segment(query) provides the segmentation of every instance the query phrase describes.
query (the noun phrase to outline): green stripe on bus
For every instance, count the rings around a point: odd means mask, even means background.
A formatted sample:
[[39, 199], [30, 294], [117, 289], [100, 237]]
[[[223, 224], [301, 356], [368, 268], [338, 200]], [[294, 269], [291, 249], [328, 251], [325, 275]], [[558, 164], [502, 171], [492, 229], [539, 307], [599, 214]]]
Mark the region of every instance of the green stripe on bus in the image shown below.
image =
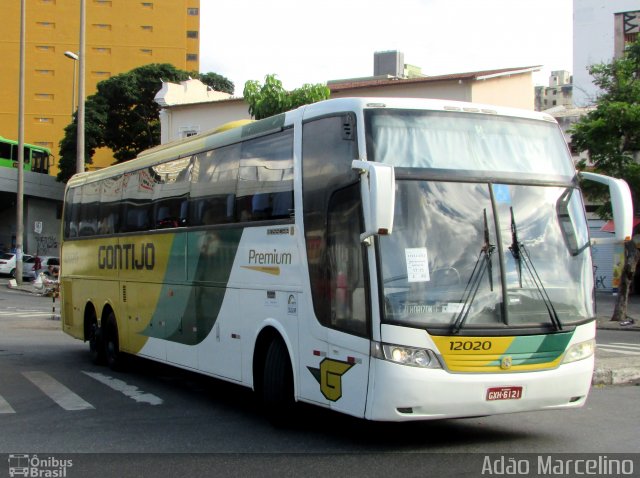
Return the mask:
[[[177, 234], [171, 248], [170, 256], [165, 274], [166, 278], [187, 277], [187, 282], [165, 283], [162, 287], [161, 294], [151, 320], [144, 331], [144, 335], [187, 345], [195, 345], [203, 341], [210, 333], [217, 319], [225, 294], [227, 285], [243, 230], [243, 228], [197, 231], [186, 234]], [[185, 252], [187, 256], [185, 272]]]

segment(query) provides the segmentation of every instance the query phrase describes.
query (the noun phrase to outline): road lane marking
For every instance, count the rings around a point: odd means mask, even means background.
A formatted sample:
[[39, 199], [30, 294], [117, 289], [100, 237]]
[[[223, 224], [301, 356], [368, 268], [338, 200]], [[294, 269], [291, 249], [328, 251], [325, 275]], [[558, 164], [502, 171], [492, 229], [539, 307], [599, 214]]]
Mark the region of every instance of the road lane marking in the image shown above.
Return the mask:
[[83, 373], [132, 399], [139, 403], [147, 403], [151, 405], [161, 405], [164, 401], [155, 395], [139, 390], [136, 386], [128, 384], [121, 380], [100, 373], [83, 371]]
[[15, 411], [5, 399], [1, 396], [0, 397], [0, 414], [16, 413]]
[[617, 346], [613, 346], [609, 344], [605, 345], [597, 345], [597, 348], [603, 351], [627, 355], [640, 355], [640, 351], [633, 351], [639, 349], [635, 348]]
[[23, 372], [23, 375], [61, 407], [66, 410], [74, 411], [79, 410], [94, 409], [94, 407], [72, 391], [49, 375], [44, 372], [34, 371], [30, 372]]

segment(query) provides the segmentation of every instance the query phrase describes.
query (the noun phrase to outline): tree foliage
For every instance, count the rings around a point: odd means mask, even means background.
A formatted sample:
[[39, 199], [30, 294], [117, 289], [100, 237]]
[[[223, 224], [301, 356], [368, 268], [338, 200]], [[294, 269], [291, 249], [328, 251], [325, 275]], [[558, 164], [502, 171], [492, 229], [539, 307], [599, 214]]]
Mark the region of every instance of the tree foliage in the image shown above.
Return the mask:
[[[614, 59], [611, 63], [594, 65], [588, 69], [596, 84], [602, 91], [596, 101], [594, 109], [580, 119], [573, 127], [571, 131], [573, 146], [579, 151], [588, 151], [589, 163], [582, 161], [577, 165], [579, 169], [590, 169], [603, 174], [625, 179], [632, 191], [635, 211], [640, 201], [640, 165], [637, 161], [640, 156], [640, 39], [629, 46], [622, 58]], [[598, 188], [593, 195], [598, 195]]]
[[277, 79], [275, 74], [266, 75], [264, 85], [255, 80], [250, 80], [245, 83], [243, 94], [245, 100], [249, 105], [249, 112], [252, 117], [258, 120], [294, 109], [305, 104], [309, 104], [329, 98], [330, 91], [325, 85], [319, 84], [305, 84], [299, 88], [288, 92], [284, 89], [281, 81]]
[[[578, 151], [588, 151], [589, 163], [582, 161], [577, 165], [579, 169], [590, 169], [603, 174], [624, 179], [631, 189], [635, 211], [640, 197], [640, 165], [637, 161], [640, 157], [640, 38], [627, 48], [623, 57], [614, 60], [610, 63], [591, 66], [589, 70], [596, 84], [602, 91], [595, 103], [595, 108], [577, 122], [571, 130], [573, 144]], [[633, 242], [628, 240], [625, 244], [624, 263], [617, 303], [611, 320], [621, 321], [626, 317], [629, 290], [639, 255]], [[601, 217], [607, 216], [609, 212], [600, 210]], [[602, 192], [595, 190], [595, 196], [599, 196]], [[594, 191], [586, 188], [587, 194]]]
[[[220, 88], [227, 92], [233, 92], [233, 83], [221, 76], [214, 73], [206, 73], [201, 75], [180, 70], [169, 64], [149, 64], [115, 76], [98, 83], [96, 93], [87, 98], [85, 104], [85, 159], [90, 164], [96, 149], [105, 146], [111, 149], [115, 160], [121, 162], [135, 158], [139, 152], [159, 144], [160, 136], [159, 106], [153, 99], [162, 86], [162, 81], [180, 82], [194, 76], [215, 89]], [[75, 114], [73, 122], [65, 128], [65, 135], [60, 143], [60, 155], [58, 180], [66, 182], [75, 172], [76, 159], [77, 117]]]

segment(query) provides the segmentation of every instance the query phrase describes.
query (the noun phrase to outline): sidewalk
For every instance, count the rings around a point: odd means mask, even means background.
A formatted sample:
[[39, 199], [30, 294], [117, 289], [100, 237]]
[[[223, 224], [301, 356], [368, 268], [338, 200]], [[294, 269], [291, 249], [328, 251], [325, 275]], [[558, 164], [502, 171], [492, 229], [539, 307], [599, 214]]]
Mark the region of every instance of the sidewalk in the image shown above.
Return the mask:
[[[618, 357], [604, 357], [596, 351], [595, 367], [593, 381], [594, 385], [624, 384], [640, 379], [640, 356], [627, 355]], [[626, 322], [614, 322], [610, 320], [618, 297], [610, 293], [596, 292], [596, 304], [597, 326], [598, 330], [618, 330], [630, 334], [640, 333], [640, 295], [629, 295], [627, 314], [630, 324], [622, 325]]]
[[[616, 357], [605, 357], [596, 350], [595, 367], [592, 385], [601, 385], [622, 384], [640, 380], [640, 356], [627, 355]], [[631, 334], [640, 333], [640, 295], [633, 295], [629, 296], [627, 315], [633, 321], [627, 325], [623, 325], [619, 322], [614, 322], [610, 320], [616, 303], [617, 297], [610, 293], [596, 292], [596, 304], [597, 326], [598, 330], [618, 330]], [[20, 286], [13, 287], [8, 283], [8, 288], [28, 293], [41, 294], [43, 290], [35, 288], [32, 283], [26, 283]]]

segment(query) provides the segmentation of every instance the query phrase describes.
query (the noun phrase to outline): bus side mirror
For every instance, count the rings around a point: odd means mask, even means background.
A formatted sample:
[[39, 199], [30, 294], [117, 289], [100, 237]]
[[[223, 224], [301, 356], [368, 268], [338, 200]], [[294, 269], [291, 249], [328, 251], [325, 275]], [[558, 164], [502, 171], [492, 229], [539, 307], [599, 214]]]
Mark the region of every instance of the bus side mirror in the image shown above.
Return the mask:
[[630, 190], [628, 185], [624, 180], [589, 172], [579, 172], [584, 179], [590, 180], [607, 185], [609, 189], [613, 213], [613, 217], [615, 228], [615, 233], [613, 241], [598, 239], [597, 243], [610, 242], [623, 242], [631, 239], [633, 226], [633, 207]]
[[351, 167], [361, 174], [361, 191], [363, 203], [365, 230], [360, 236], [361, 242], [366, 242], [371, 236], [392, 234], [395, 199], [395, 176], [393, 166], [384, 164], [359, 160], [354, 160]]

